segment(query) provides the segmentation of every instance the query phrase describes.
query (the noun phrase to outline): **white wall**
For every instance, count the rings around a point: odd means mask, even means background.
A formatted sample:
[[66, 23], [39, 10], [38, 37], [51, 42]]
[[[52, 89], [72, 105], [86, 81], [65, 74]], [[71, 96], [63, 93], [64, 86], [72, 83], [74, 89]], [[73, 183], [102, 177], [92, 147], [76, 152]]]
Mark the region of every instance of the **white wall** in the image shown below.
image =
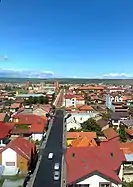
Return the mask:
[[35, 142], [36, 140], [41, 141], [42, 140], [43, 134], [32, 134], [32, 138]]
[[[99, 182], [111, 182], [97, 175], [94, 175], [76, 184], [90, 184], [90, 186], [88, 187], [99, 187]], [[122, 187], [122, 185], [117, 185], [113, 183], [112, 182], [112, 186], [110, 187]]]
[[98, 114], [93, 112], [91, 113], [70, 113], [72, 114], [72, 118], [73, 116], [78, 123], [83, 123], [83, 122], [88, 120], [89, 118], [93, 118]]
[[76, 100], [76, 104], [79, 105], [85, 105], [85, 100]]
[[[13, 150], [10, 148], [6, 149], [6, 150], [2, 152], [2, 165], [6, 167], [17, 167], [17, 153]], [[6, 166], [6, 162], [15, 162], [15, 166]]]
[[65, 99], [65, 107], [73, 106], [76, 107], [76, 98], [71, 98], [73, 99]]

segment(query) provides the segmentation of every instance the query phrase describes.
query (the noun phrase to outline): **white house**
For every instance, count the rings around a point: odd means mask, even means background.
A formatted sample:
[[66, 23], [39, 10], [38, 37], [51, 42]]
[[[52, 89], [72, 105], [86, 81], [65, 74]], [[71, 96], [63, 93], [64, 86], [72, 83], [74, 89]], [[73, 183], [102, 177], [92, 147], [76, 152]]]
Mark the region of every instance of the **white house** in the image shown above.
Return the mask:
[[89, 118], [93, 118], [97, 116], [99, 114], [95, 112], [90, 113], [76, 112], [74, 112], [70, 114], [72, 115], [72, 116], [77, 123], [83, 123], [83, 122], [88, 120]]
[[85, 103], [85, 101], [83, 97], [78, 95], [70, 94], [66, 94], [64, 98], [64, 106], [66, 107], [70, 107], [71, 106], [76, 107], [76, 105], [84, 105]]
[[66, 118], [66, 124], [67, 130], [68, 132], [71, 128], [75, 129], [79, 129], [81, 127], [80, 123], [77, 122], [73, 117], [74, 116], [70, 116], [67, 120]]

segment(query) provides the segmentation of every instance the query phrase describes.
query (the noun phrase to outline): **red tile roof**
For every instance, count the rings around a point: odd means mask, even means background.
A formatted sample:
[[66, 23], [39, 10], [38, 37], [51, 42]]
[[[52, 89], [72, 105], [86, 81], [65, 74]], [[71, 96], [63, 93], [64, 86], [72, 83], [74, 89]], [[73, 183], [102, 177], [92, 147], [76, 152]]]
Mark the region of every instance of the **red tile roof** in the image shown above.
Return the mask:
[[13, 128], [13, 126], [9, 126], [9, 125], [3, 122], [0, 122], [0, 139], [3, 139], [8, 136], [10, 132]]
[[43, 116], [45, 117], [35, 115], [33, 114], [25, 114], [19, 113], [21, 114], [17, 114], [13, 116], [14, 119], [18, 119], [19, 120], [17, 124], [39, 124], [37, 125], [41, 124], [44, 124], [46, 127], [47, 121], [47, 117]]
[[20, 108], [21, 104], [19, 103], [14, 103], [12, 104], [11, 104], [10, 108], [13, 109]]
[[102, 86], [82, 86], [84, 87], [79, 87], [78, 90], [104, 90], [104, 87]]
[[83, 180], [84, 177], [85, 179], [87, 175], [92, 175], [96, 172], [97, 172], [105, 176], [105, 178], [109, 178], [116, 183], [121, 183], [121, 181], [116, 171], [117, 170], [119, 169], [123, 161], [125, 161], [125, 158], [123, 153], [120, 149], [118, 144], [113, 141], [107, 141], [109, 142], [105, 142], [99, 146], [93, 147], [72, 147], [68, 148], [66, 153], [67, 171], [67, 184], [70, 184], [78, 182]]
[[21, 137], [19, 137], [13, 140], [9, 143], [8, 142], [7, 146], [2, 149], [0, 149], [0, 152], [2, 152], [7, 149], [10, 148], [12, 149], [17, 153], [26, 159], [29, 160], [31, 156], [31, 153], [32, 149], [34, 153], [35, 148], [35, 144], [30, 142], [27, 140]]
[[103, 130], [103, 132], [106, 138], [109, 140], [117, 138], [119, 139], [119, 136], [117, 132], [112, 128], [108, 128], [108, 129]]

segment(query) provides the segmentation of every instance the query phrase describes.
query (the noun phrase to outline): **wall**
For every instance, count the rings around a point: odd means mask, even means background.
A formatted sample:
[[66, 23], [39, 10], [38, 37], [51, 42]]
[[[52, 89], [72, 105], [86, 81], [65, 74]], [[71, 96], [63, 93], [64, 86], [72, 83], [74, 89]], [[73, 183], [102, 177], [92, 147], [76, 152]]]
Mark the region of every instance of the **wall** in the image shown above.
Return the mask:
[[[88, 187], [99, 187], [99, 182], [111, 182], [97, 175], [94, 175], [76, 184], [90, 184], [90, 186]], [[113, 183], [112, 182], [112, 186], [110, 187], [120, 187], [123, 185], [117, 185]]]
[[27, 160], [23, 157], [21, 155], [17, 154], [17, 167], [20, 169], [21, 173], [26, 173], [28, 170], [28, 160]]
[[72, 128], [74, 128], [78, 129], [82, 126], [81, 125], [74, 122], [75, 121], [70, 121], [66, 124], [67, 128], [67, 132], [68, 131]]
[[42, 140], [43, 134], [32, 134], [32, 138], [34, 141], [38, 140], [38, 141]]
[[[17, 153], [13, 150], [10, 148], [7, 149], [2, 152], [2, 165], [6, 167], [17, 167]], [[6, 162], [15, 162], [15, 166], [6, 166]]]
[[84, 123], [82, 122], [89, 120], [87, 119], [92, 118], [96, 116], [98, 114], [94, 112], [92, 113], [72, 113], [72, 118], [73, 116], [78, 123]]
[[73, 99], [65, 99], [65, 107], [73, 106], [76, 107], [76, 98], [71, 98]]

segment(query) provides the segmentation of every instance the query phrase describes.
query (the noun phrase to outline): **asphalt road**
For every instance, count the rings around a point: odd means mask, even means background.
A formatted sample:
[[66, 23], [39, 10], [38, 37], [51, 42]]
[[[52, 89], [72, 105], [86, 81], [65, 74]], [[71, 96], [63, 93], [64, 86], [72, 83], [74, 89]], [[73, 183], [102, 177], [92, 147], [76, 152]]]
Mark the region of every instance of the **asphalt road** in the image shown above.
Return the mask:
[[[62, 110], [58, 110], [56, 113], [56, 116], [53, 122], [53, 123], [46, 146], [42, 154], [42, 159], [36, 176], [33, 187], [61, 187], [61, 176], [59, 181], [54, 181], [53, 177], [54, 173], [54, 164], [55, 162], [59, 162], [60, 164], [60, 173], [61, 171], [62, 158], [63, 150], [62, 144], [63, 132], [63, 112]], [[52, 160], [49, 160], [48, 157], [49, 152], [53, 152], [54, 154], [54, 156]]]

